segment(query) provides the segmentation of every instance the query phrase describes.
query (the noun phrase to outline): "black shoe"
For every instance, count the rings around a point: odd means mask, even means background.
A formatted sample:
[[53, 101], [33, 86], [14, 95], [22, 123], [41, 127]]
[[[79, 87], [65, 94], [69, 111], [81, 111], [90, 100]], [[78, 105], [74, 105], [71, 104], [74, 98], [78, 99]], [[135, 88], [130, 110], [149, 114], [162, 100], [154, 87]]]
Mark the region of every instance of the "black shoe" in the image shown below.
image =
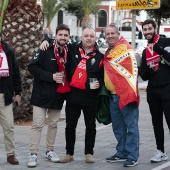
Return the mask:
[[132, 159], [127, 159], [123, 164], [124, 167], [132, 167], [138, 164], [138, 163], [137, 159], [136, 161]]
[[105, 161], [110, 162], [121, 162], [126, 161], [126, 158], [122, 158], [117, 156], [118, 155], [114, 155], [105, 159], [107, 160]]

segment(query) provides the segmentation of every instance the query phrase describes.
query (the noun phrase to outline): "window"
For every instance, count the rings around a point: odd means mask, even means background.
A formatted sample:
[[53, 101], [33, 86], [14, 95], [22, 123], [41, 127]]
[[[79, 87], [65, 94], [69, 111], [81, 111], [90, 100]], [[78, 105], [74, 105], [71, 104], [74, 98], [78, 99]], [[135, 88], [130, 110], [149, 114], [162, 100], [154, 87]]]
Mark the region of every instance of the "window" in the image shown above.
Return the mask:
[[58, 15], [58, 25], [61, 24], [63, 24], [63, 11], [61, 10], [59, 10]]
[[103, 10], [102, 9], [99, 13], [98, 20], [98, 27], [105, 27], [107, 24], [107, 13]]

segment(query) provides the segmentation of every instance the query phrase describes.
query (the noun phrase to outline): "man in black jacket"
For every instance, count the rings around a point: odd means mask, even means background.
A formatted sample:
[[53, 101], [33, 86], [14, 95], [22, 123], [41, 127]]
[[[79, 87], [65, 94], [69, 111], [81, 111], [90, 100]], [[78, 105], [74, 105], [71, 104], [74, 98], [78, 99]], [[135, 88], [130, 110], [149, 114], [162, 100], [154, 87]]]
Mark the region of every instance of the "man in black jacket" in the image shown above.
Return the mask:
[[11, 49], [5, 44], [1, 42], [1, 35], [0, 38], [0, 123], [3, 129], [4, 135], [4, 140], [7, 156], [7, 162], [14, 165], [18, 165], [19, 163], [15, 156], [14, 134], [14, 129], [13, 120], [14, 122], [13, 113], [13, 102], [17, 103], [18, 107], [21, 103], [21, 90], [22, 92], [21, 84], [21, 80], [18, 63], [14, 54], [13, 50]]
[[151, 162], [157, 162], [164, 161], [168, 160], [168, 157], [164, 149], [164, 138], [163, 117], [163, 113], [164, 113], [167, 124], [170, 130], [170, 95], [170, 64], [169, 66], [170, 58], [170, 39], [168, 38], [160, 38], [160, 37], [156, 32], [156, 25], [154, 21], [149, 19], [149, 20], [144, 21], [142, 25], [143, 34], [148, 41], [148, 44], [146, 48], [143, 52], [142, 54], [142, 58], [140, 70], [140, 75], [143, 80], [148, 80], [147, 95], [147, 102], [148, 102], [152, 118], [152, 122], [155, 136], [156, 140], [157, 150], [155, 154], [151, 159]]
[[[66, 69], [67, 67], [67, 74], [68, 80], [71, 90], [67, 95], [66, 100], [66, 129], [65, 133], [66, 137], [66, 154], [60, 162], [65, 163], [69, 162], [73, 160], [74, 151], [74, 147], [76, 139], [76, 129], [78, 121], [82, 111], [83, 111], [85, 122], [86, 129], [85, 136], [85, 150], [84, 152], [86, 156], [86, 163], [93, 163], [94, 161], [93, 154], [93, 150], [95, 142], [96, 131], [95, 116], [95, 102], [99, 91], [99, 87], [101, 87], [103, 83], [104, 72], [102, 62], [104, 55], [99, 51], [97, 46], [95, 42], [96, 42], [96, 38], [95, 31], [91, 28], [86, 28], [83, 32], [81, 39], [81, 44], [68, 44], [68, 50], [69, 56], [68, 54]], [[94, 89], [90, 89], [90, 78], [95, 78], [98, 80], [94, 82]], [[40, 48], [45, 49], [49, 45], [45, 40]]]
[[57, 122], [58, 122], [65, 97], [65, 93], [69, 92], [70, 90], [66, 76], [65, 65], [68, 50], [66, 44], [68, 41], [70, 34], [70, 30], [68, 26], [64, 24], [60, 24], [56, 29], [56, 39], [53, 44], [48, 50], [44, 51], [40, 50], [35, 54], [29, 64], [28, 69], [34, 77], [34, 81], [32, 94], [31, 99], [31, 105], [33, 105], [33, 121], [32, 126], [31, 139], [30, 150], [31, 154], [28, 161], [28, 167], [35, 167], [37, 164], [37, 155], [39, 148], [40, 139], [43, 126], [46, 115], [48, 112], [48, 126], [46, 140], [46, 158], [52, 162], [59, 162], [60, 160], [54, 151], [54, 147], [57, 130]]

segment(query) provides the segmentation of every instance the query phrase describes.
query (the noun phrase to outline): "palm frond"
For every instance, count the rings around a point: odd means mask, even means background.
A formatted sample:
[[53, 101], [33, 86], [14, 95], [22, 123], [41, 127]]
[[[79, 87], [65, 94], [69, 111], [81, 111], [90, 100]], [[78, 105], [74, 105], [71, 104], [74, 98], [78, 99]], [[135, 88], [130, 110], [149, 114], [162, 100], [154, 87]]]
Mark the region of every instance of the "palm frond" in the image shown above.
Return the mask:
[[49, 26], [52, 20], [56, 14], [60, 9], [63, 5], [62, 3], [58, 3], [58, 0], [42, 0], [43, 8], [44, 17], [45, 17], [47, 21], [47, 25]]

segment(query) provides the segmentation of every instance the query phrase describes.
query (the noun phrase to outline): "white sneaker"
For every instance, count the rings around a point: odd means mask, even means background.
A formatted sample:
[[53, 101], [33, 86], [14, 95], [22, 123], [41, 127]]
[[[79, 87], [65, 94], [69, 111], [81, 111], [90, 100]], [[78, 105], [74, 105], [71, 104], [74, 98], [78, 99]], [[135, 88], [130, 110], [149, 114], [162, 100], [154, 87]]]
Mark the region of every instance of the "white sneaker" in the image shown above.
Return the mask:
[[54, 163], [59, 162], [60, 162], [60, 159], [57, 155], [53, 150], [50, 150], [50, 151], [46, 153], [46, 158], [52, 162], [56, 162]]
[[34, 154], [31, 155], [27, 158], [29, 159], [28, 162], [27, 166], [30, 167], [36, 167], [37, 165], [37, 156]]
[[152, 158], [151, 157], [151, 162], [159, 162], [168, 160], [168, 157], [165, 151], [164, 153], [159, 150], [158, 149]]

